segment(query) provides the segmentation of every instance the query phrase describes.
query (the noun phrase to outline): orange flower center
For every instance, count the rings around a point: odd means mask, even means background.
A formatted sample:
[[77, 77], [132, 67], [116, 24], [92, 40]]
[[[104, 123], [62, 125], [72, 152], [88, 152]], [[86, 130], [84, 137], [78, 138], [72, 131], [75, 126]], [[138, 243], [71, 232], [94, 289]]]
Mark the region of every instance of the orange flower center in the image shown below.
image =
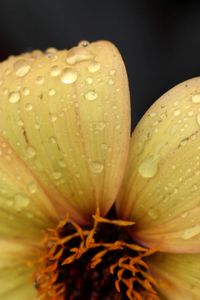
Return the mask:
[[103, 300], [119, 299], [142, 300], [155, 300], [159, 299], [153, 287], [156, 283], [150, 274], [148, 266], [145, 261], [145, 257], [153, 254], [155, 250], [145, 248], [133, 243], [132, 239], [127, 231], [127, 227], [133, 226], [133, 222], [118, 220], [112, 220], [105, 218], [101, 218], [98, 209], [94, 217], [93, 227], [85, 226], [82, 227], [75, 223], [70, 221], [68, 217], [54, 229], [50, 229], [46, 232], [44, 242], [44, 252], [39, 255], [37, 270], [34, 275], [35, 286], [41, 299], [47, 300]]

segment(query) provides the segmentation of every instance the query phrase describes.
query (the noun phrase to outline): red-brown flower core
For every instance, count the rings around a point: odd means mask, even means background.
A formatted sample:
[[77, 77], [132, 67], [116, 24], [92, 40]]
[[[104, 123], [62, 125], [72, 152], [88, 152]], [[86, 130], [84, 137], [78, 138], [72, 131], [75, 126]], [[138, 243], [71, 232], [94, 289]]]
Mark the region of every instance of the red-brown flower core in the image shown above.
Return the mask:
[[93, 216], [94, 221], [93, 227], [85, 226], [82, 227], [75, 223], [70, 221], [68, 217], [54, 229], [50, 229], [46, 232], [44, 242], [44, 252], [39, 257], [37, 270], [34, 275], [35, 286], [38, 291], [39, 299], [50, 300], [118, 300], [129, 300], [155, 300], [159, 299], [153, 287], [155, 283], [154, 279], [151, 277], [147, 263], [145, 261], [145, 257], [150, 255], [156, 251], [145, 248], [133, 243], [133, 240], [127, 232], [127, 227], [133, 226], [133, 222], [118, 220], [111, 220], [106, 218], [102, 218], [97, 209], [97, 213]]

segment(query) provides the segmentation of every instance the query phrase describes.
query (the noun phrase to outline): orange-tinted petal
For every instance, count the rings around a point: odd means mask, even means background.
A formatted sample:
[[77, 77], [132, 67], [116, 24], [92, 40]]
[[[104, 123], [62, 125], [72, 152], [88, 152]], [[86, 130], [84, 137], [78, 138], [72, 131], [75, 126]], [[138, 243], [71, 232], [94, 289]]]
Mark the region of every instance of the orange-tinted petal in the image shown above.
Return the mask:
[[56, 213], [61, 217], [68, 213], [79, 222], [87, 220], [99, 205], [103, 216], [112, 205], [120, 185], [124, 170], [128, 151], [130, 128], [130, 111], [128, 82], [124, 65], [118, 50], [109, 42], [102, 41], [90, 44], [86, 48], [84, 43], [67, 51], [58, 51], [51, 49], [44, 54], [38, 51], [32, 53], [10, 58], [0, 65], [0, 95], [1, 99], [0, 108], [0, 132], [11, 145], [41, 183], [52, 202]]
[[34, 289], [32, 277], [33, 275], [33, 267], [27, 263], [30, 258], [33, 249], [26, 245], [14, 242], [4, 240], [3, 242], [1, 239], [0, 244], [0, 299], [9, 300], [36, 300], [36, 290]]
[[141, 243], [150, 247], [158, 247], [161, 251], [168, 252], [200, 252], [200, 199], [199, 195], [200, 187], [200, 78], [195, 78], [178, 85], [165, 94], [157, 101], [153, 105], [147, 112], [139, 123], [133, 134], [127, 173], [124, 182], [121, 196], [117, 204], [120, 216], [131, 220], [136, 221], [135, 230], [132, 234]]
[[158, 290], [161, 294], [166, 300], [200, 300], [200, 254], [163, 254], [156, 254], [148, 258], [148, 263], [151, 271], [158, 285]]

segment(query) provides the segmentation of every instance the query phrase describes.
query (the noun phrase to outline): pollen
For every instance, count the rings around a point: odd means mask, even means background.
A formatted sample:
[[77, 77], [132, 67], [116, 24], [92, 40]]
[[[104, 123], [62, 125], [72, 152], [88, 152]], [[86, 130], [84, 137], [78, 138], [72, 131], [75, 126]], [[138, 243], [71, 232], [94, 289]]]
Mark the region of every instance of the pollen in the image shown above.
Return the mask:
[[39, 255], [36, 264], [36, 271], [33, 276], [34, 283], [37, 290], [39, 299], [44, 300], [82, 300], [86, 299], [91, 300], [145, 300], [157, 300], [159, 299], [155, 289], [156, 283], [150, 273], [148, 265], [145, 260], [146, 257], [154, 253], [156, 249], [148, 249], [134, 243], [127, 230], [134, 225], [134, 222], [104, 218], [100, 216], [98, 209], [93, 217], [93, 226], [81, 226], [71, 221], [68, 215], [55, 229], [48, 229], [45, 233], [43, 244], [44, 248]]

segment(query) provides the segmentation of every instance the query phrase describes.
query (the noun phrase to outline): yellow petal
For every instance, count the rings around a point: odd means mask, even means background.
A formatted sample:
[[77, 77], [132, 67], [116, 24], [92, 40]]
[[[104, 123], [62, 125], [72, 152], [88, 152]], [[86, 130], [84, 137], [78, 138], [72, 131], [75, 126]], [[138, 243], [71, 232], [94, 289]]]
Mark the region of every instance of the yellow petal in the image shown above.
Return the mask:
[[0, 78], [1, 82], [0, 93], [1, 100], [0, 105], [0, 132], [16, 151], [40, 182], [54, 205], [56, 212], [61, 216], [69, 212], [73, 218], [82, 221], [87, 220], [90, 215], [95, 212], [97, 206], [101, 208], [102, 215], [106, 213], [111, 206], [119, 189], [125, 166], [128, 151], [130, 128], [130, 115], [129, 92], [126, 71], [121, 57], [117, 49], [109, 42], [102, 41], [93, 43], [86, 47], [81, 46], [75, 47], [68, 51], [58, 51], [50, 49], [45, 55], [36, 50], [32, 53], [10, 58], [0, 65]]
[[158, 291], [164, 296], [166, 300], [181, 300], [185, 299], [190, 300], [200, 300], [200, 267], [199, 269], [200, 262], [200, 254], [163, 254], [156, 254], [148, 258], [148, 262], [151, 271], [158, 285]]
[[12, 242], [4, 241], [0, 240], [0, 245], [0, 299], [9, 300], [17, 300], [15, 299], [25, 300], [29, 299], [32, 300], [36, 299], [36, 291], [33, 285], [32, 278], [34, 272], [32, 267], [26, 263], [30, 257], [32, 249], [26, 245]]
[[58, 222], [58, 217], [55, 213], [55, 210], [45, 192], [38, 181], [20, 158], [5, 140], [0, 137], [0, 236], [5, 238], [20, 239], [28, 240], [29, 243], [38, 243], [42, 236], [42, 228], [51, 227]]
[[152, 247], [158, 247], [161, 251], [174, 252], [200, 252], [200, 224], [199, 220], [200, 210], [200, 200], [199, 196], [200, 186], [200, 78], [196, 78], [180, 84], [172, 89], [161, 97], [147, 112], [139, 123], [133, 134], [127, 173], [124, 182], [122, 194], [118, 202], [118, 210], [121, 217], [136, 221], [135, 232], [132, 233], [135, 238], [142, 243]]

